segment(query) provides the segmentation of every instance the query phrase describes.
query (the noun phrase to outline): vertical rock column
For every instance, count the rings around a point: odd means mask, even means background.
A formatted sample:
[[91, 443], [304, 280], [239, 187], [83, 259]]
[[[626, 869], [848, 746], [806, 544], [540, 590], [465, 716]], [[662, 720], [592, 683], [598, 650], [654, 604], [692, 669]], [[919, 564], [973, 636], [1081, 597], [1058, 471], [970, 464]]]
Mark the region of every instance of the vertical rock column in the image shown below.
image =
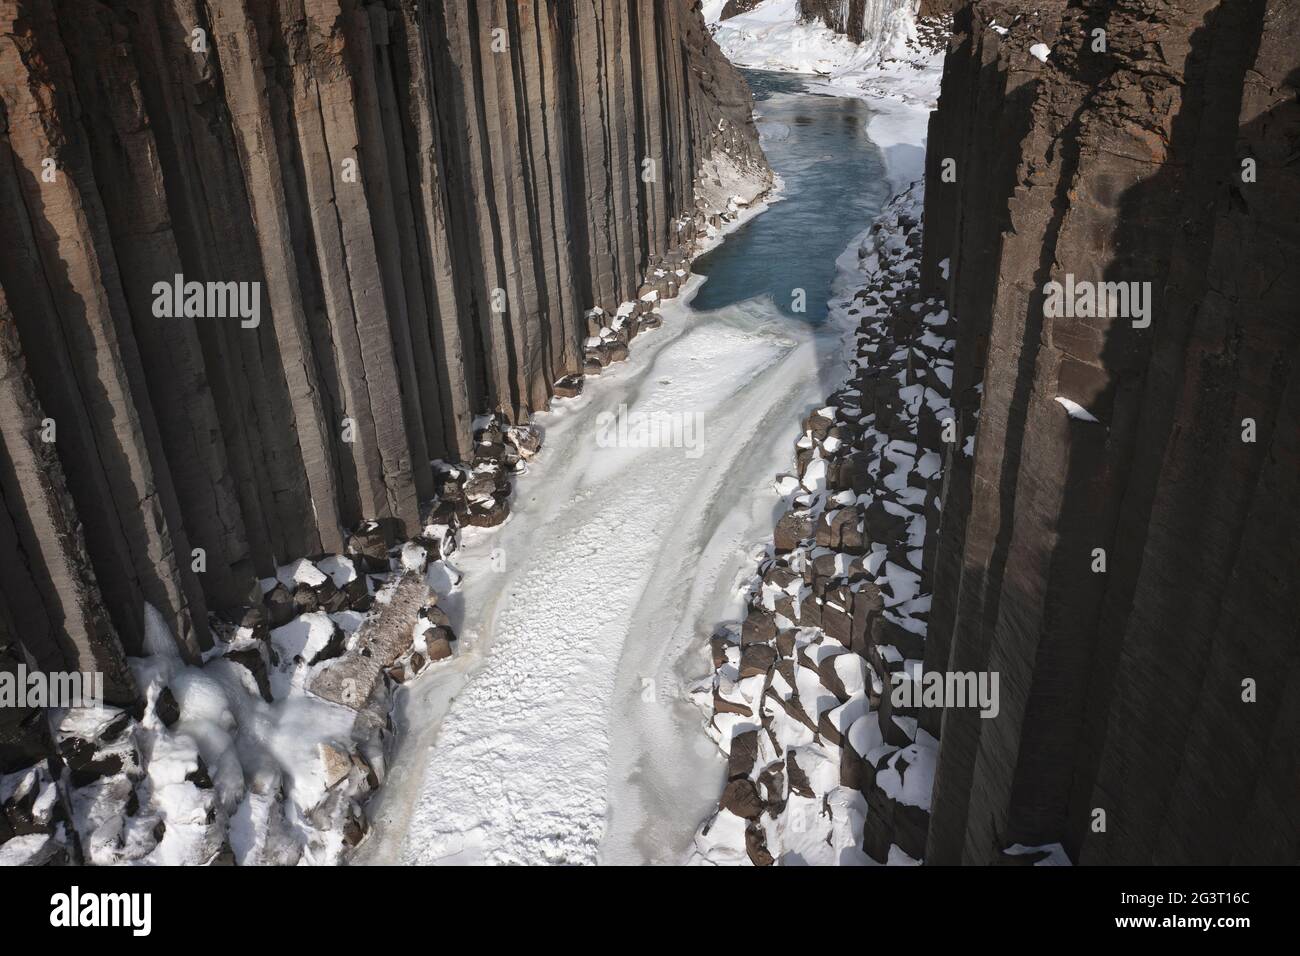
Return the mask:
[[130, 320], [129, 311], [86, 140], [76, 121], [79, 110], [70, 67], [61, 41], [51, 3], [6, 1], [0, 8], [7, 35], [0, 38], [0, 93], [8, 120], [0, 150], [0, 189], [4, 192], [3, 242], [8, 254], [0, 258], [0, 278], [19, 329], [30, 370], [47, 413], [56, 423], [58, 448], [88, 533], [91, 557], [117, 628], [130, 648], [138, 648], [145, 600], [159, 609], [191, 656], [208, 642], [205, 598], [189, 566], [190, 554]]
[[[1008, 846], [1059, 843], [1081, 862], [1168, 863], [1294, 860], [1298, 830], [1293, 804], [1280, 797], [1299, 783], [1294, 743], [1299, 564], [1281, 538], [1300, 531], [1296, 478], [1294, 281], [1283, 261], [1300, 249], [1295, 176], [1284, 157], [1297, 127], [1295, 56], [1282, 51], [1297, 29], [1295, 0], [1230, 4], [1206, 0], [1196, 4], [1023, 5], [971, 2], [958, 15], [928, 157], [925, 273], [947, 296], [959, 325], [955, 386], [963, 431], [949, 453], [926, 667], [1000, 674], [1000, 714], [991, 721], [957, 708], [923, 714], [922, 725], [942, 730], [927, 860], [990, 863]], [[1061, 311], [1048, 304], [1049, 282], [1148, 289], [1145, 309]]]
[[60, 3], [57, 10], [63, 22], [75, 22], [78, 29], [64, 31], [82, 109], [81, 118], [97, 182], [112, 183], [114, 188], [100, 190], [106, 220], [121, 279], [132, 335], [139, 349], [143, 378], [156, 413], [163, 448], [176, 490], [179, 511], [191, 545], [203, 549], [205, 569], [201, 579], [207, 599], [217, 608], [233, 607], [247, 600], [253, 574], [242, 516], [211, 391], [207, 387], [205, 363], [196, 322], [153, 315], [154, 284], [186, 272], [172, 230], [157, 147], [145, 111], [134, 61], [120, 56], [116, 25], [107, 8]]
[[[204, 52], [193, 50], [195, 29], [210, 31], [210, 25], [192, 0], [131, 0], [127, 22], [139, 72], [141, 92], [161, 166], [171, 223], [187, 280], [256, 283], [265, 290], [267, 284], [233, 129], [224, 96], [222, 70], [209, 45]], [[272, 574], [278, 559], [318, 551], [320, 542], [287, 384], [273, 321], [265, 320], [252, 330], [237, 323], [199, 321], [194, 325], [203, 349], [208, 385], [215, 403], [255, 571], [260, 577]], [[270, 294], [264, 290], [263, 306], [270, 305]]]
[[[134, 700], [134, 685], [125, 663], [123, 649], [102, 602], [54, 442], [46, 440], [50, 420], [45, 416], [25, 367], [17, 328], [3, 292], [0, 290], [0, 504], [0, 596], [14, 645], [13, 662], [26, 661], [43, 671], [98, 670], [104, 674], [105, 697], [110, 703], [125, 704]], [[23, 629], [19, 646], [10, 608], [19, 608]]]
[[[465, 3], [442, 0], [112, 0], [0, 0], [0, 284], [7, 310], [12, 387], [27, 397], [4, 427], [11, 475], [62, 465], [66, 494], [12, 477], [6, 488], [10, 615], [41, 661], [82, 665], [99, 654], [142, 651], [146, 603], [155, 606], [192, 660], [207, 646], [210, 609], [229, 621], [261, 597], [255, 582], [297, 557], [343, 550], [345, 538], [367, 519], [397, 519], [390, 527], [412, 533], [435, 490], [431, 460], [472, 460], [474, 415], [492, 411], [516, 422], [547, 406], [556, 380], [582, 370], [587, 309], [632, 299], [655, 259], [685, 241], [698, 211], [693, 187], [707, 158], [727, 154], [758, 169], [762, 162], [742, 80], [720, 54], [688, 0], [632, 4], [578, 0]], [[31, 421], [52, 420], [48, 447], [31, 445]]]

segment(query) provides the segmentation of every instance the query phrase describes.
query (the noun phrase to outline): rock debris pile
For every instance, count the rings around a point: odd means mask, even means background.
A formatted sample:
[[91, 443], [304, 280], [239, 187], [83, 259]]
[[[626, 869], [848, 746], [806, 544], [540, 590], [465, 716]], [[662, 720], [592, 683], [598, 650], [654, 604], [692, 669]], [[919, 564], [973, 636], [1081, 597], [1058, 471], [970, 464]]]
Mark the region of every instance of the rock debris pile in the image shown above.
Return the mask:
[[778, 478], [777, 487], [789, 504], [751, 586], [748, 614], [741, 624], [722, 627], [711, 641], [715, 673], [693, 692], [709, 719], [708, 730], [728, 755], [728, 780], [717, 813], [696, 835], [696, 853], [711, 862], [866, 862], [917, 861], [924, 853], [936, 742], [917, 725], [916, 710], [891, 702], [894, 684], [920, 677], [932, 585], [926, 571], [946, 459], [960, 453], [944, 435], [951, 432], [953, 321], [941, 300], [919, 296], [921, 190], [919, 185], [895, 198], [874, 224], [858, 253], [866, 285], [831, 310], [856, 322], [849, 379], [806, 422], [796, 448], [797, 473]]

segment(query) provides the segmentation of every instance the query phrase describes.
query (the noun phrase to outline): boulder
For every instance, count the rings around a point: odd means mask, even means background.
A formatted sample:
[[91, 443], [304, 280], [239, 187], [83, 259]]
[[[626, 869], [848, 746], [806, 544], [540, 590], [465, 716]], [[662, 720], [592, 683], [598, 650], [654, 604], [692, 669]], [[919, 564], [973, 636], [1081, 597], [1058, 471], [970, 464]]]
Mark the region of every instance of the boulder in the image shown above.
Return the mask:
[[745, 836], [746, 851], [751, 863], [756, 866], [773, 866], [774, 860], [771, 854], [767, 849], [763, 832], [759, 826], [752, 824], [746, 827]]
[[583, 389], [583, 380], [581, 376], [575, 375], [566, 375], [555, 383], [552, 390], [555, 397], [560, 398], [571, 398], [579, 396]]
[[763, 675], [772, 667], [776, 660], [776, 649], [766, 644], [753, 644], [745, 647], [742, 651], [739, 676], [743, 679], [747, 677]]
[[774, 534], [774, 545], [777, 553], [783, 553], [795, 550], [803, 540], [812, 538], [814, 533], [814, 516], [808, 511], [792, 511], [783, 516], [778, 522]]
[[244, 669], [250, 673], [261, 696], [268, 703], [274, 702], [270, 684], [266, 661], [260, 650], [250, 648], [246, 649], [228, 651], [223, 655], [224, 659]]
[[503, 523], [509, 515], [510, 509], [508, 500], [494, 497], [485, 502], [473, 502], [463, 517], [464, 524], [474, 527], [496, 527]]
[[316, 611], [320, 609], [319, 597], [315, 589], [308, 585], [300, 583], [293, 588], [292, 597], [293, 607], [295, 616]]
[[367, 575], [360, 575], [344, 587], [343, 592], [346, 596], [349, 609], [362, 613], [368, 612], [373, 606], [373, 597], [370, 593]]
[[731, 742], [731, 747], [728, 759], [728, 779], [748, 778], [757, 759], [758, 751], [758, 736], [757, 731], [751, 730], [733, 735]]
[[777, 632], [776, 622], [772, 613], [762, 608], [755, 607], [750, 610], [742, 626], [741, 647], [746, 647], [752, 644], [769, 643], [775, 639]]
[[269, 623], [272, 628], [283, 626], [291, 621], [297, 613], [294, 598], [291, 592], [281, 584], [277, 582], [274, 587], [268, 590], [263, 597], [263, 601], [268, 611]]
[[349, 538], [346, 548], [346, 552], [358, 569], [368, 572], [388, 571], [389, 567], [388, 553], [404, 536], [400, 524], [395, 518], [365, 521]]
[[741, 818], [755, 820], [761, 815], [764, 807], [753, 782], [746, 779], [733, 779], [727, 783], [719, 803], [720, 807], [729, 811]]
[[449, 628], [443, 627], [434, 627], [425, 631], [423, 636], [428, 660], [432, 663], [453, 656], [452, 642], [454, 638]]
[[163, 687], [157, 696], [154, 703], [154, 713], [165, 727], [171, 727], [180, 719], [181, 711], [174, 695], [169, 687]]

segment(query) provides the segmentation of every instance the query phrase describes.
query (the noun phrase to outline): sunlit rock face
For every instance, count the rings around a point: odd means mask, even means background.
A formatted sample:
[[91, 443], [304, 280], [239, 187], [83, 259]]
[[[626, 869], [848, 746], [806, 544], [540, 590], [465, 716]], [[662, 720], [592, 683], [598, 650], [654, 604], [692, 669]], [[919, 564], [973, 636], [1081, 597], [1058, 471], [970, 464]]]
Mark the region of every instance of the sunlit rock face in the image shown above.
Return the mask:
[[[41, 705], [3, 708], [0, 732], [0, 860], [332, 862], [366, 832], [360, 804], [382, 778], [386, 688], [451, 655], [454, 636], [421, 573], [446, 553], [427, 528], [500, 523], [508, 513], [509, 471], [541, 444], [525, 420], [582, 378], [591, 315], [611, 315], [630, 299], [674, 295], [695, 243], [772, 182], [752, 124], [750, 94], [689, 2], [386, 0], [129, 0], [107, 3], [0, 0], [0, 677], [23, 668], [100, 672], [111, 718], [93, 723], [76, 708], [52, 733]], [[247, 756], [297, 754], [267, 776], [244, 772], [222, 741], [234, 735]], [[138, 798], [132, 788], [146, 778], [182, 796]], [[70, 784], [42, 770], [52, 754], [72, 769]], [[397, 547], [407, 594], [388, 573]], [[302, 733], [258, 733], [301, 721]], [[294, 805], [293, 826], [276, 815]]]
[[[191, 658], [208, 644], [208, 612], [247, 604], [256, 579], [298, 556], [342, 552], [346, 534], [366, 519], [395, 519], [412, 535], [435, 488], [430, 460], [468, 460], [474, 415], [493, 411], [509, 423], [547, 405], [556, 381], [583, 368], [584, 311], [633, 299], [651, 265], [688, 242], [727, 199], [717, 188], [726, 167], [766, 173], [743, 80], [718, 52], [693, 4], [680, 0], [627, 4], [327, 0], [304, 4], [147, 0], [86, 6], [49, 0], [0, 3], [0, 132], [2, 372], [16, 402], [5, 409], [1, 592], [18, 631], [44, 661], [92, 659], [121, 671], [121, 652], [139, 649], [145, 603], [157, 607]], [[47, 418], [57, 426], [53, 441], [37, 432]], [[115, 694], [132, 696], [124, 671]]]

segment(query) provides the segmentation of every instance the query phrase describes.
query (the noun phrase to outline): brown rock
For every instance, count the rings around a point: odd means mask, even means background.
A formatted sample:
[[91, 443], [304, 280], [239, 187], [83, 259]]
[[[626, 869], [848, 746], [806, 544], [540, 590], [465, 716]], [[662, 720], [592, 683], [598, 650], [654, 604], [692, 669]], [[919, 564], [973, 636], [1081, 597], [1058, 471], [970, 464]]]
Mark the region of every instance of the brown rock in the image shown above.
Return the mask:
[[742, 679], [766, 674], [775, 662], [776, 658], [776, 651], [774, 647], [762, 644], [752, 644], [742, 649], [739, 675]]
[[757, 759], [758, 749], [758, 742], [757, 731], [752, 730], [733, 735], [731, 742], [731, 749], [728, 760], [728, 779], [748, 778]]
[[763, 803], [760, 799], [753, 783], [746, 779], [733, 779], [727, 783], [720, 801], [720, 807], [728, 810], [737, 816], [747, 819], [757, 819], [763, 811]]
[[443, 628], [438, 628], [425, 632], [425, 643], [428, 660], [432, 662], [447, 659], [453, 655], [452, 644]]
[[745, 837], [745, 842], [747, 854], [754, 866], [773, 866], [774, 860], [767, 848], [763, 834], [759, 827], [751, 825], [746, 828]]
[[810, 513], [794, 511], [787, 514], [779, 520], [774, 533], [774, 542], [776, 553], [784, 553], [792, 551], [799, 546], [800, 542], [813, 537], [813, 517]]
[[752, 607], [749, 612], [742, 626], [741, 644], [742, 648], [758, 643], [769, 643], [775, 639], [777, 631], [774, 615], [762, 608]]

